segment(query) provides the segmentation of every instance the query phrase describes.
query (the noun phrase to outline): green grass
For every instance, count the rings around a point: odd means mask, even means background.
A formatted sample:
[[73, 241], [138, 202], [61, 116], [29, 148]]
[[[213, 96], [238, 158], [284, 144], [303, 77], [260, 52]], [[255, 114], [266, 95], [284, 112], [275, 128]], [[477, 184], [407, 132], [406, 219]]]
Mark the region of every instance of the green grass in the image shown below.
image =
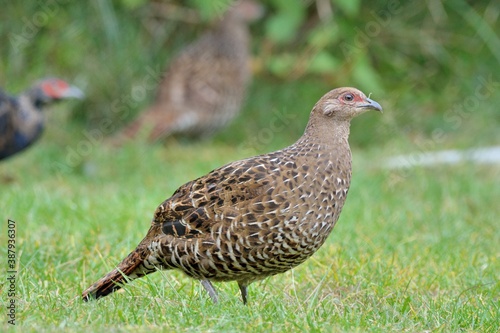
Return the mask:
[[[3, 181], [0, 197], [2, 204], [2, 230], [0, 243], [5, 250], [7, 217], [16, 221], [19, 270], [17, 285], [17, 327], [19, 331], [145, 331], [262, 332], [267, 331], [424, 332], [497, 332], [500, 328], [500, 261], [498, 224], [500, 188], [498, 167], [483, 167], [472, 165], [403, 171], [389, 171], [373, 167], [396, 148], [354, 149], [354, 178], [346, 205], [338, 224], [324, 246], [306, 263], [287, 273], [251, 285], [249, 306], [242, 305], [236, 283], [217, 284], [221, 298], [220, 304], [214, 306], [199, 284], [175, 271], [165, 271], [134, 282], [120, 292], [98, 302], [82, 303], [79, 298], [81, 291], [116, 265], [144, 236], [154, 209], [180, 185], [224, 163], [244, 156], [244, 151], [223, 142], [220, 136], [209, 142], [150, 147], [137, 143], [115, 152], [97, 145], [78, 166], [58, 173], [53, 161], [64, 161], [67, 147], [76, 147], [80, 141], [77, 134], [49, 125], [50, 129], [37, 147], [1, 164], [0, 171]], [[273, 142], [258, 148], [262, 151], [278, 148]], [[6, 307], [5, 286], [2, 280], [2, 309]], [[2, 310], [2, 326], [6, 327], [6, 318]]]

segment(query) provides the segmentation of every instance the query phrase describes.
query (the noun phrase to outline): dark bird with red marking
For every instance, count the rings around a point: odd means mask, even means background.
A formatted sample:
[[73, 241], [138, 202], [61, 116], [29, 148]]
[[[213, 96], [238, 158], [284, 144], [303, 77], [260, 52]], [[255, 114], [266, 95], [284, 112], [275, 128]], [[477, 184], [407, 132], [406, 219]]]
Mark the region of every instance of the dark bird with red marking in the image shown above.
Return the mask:
[[42, 112], [44, 107], [62, 99], [71, 98], [83, 98], [83, 92], [77, 88], [60, 79], [54, 78], [48, 78], [38, 82], [29, 89], [17, 96], [11, 96], [0, 90], [0, 160], [13, 155], [25, 149], [34, 143], [42, 134], [44, 127], [44, 116]]
[[297, 142], [282, 150], [230, 163], [182, 186], [156, 209], [147, 235], [133, 251], [113, 270], [83, 292], [83, 299], [88, 300], [103, 297], [122, 287], [126, 283], [161, 269], [179, 269], [191, 277], [200, 281], [215, 303], [218, 298], [211, 281], [236, 281], [241, 291], [243, 302], [247, 303], [247, 285], [266, 277], [285, 272], [302, 263], [320, 248], [335, 225], [343, 207], [351, 181], [351, 155], [348, 139], [351, 119], [368, 110], [383, 111], [380, 105], [355, 88], [339, 88], [329, 92], [320, 99], [313, 108], [304, 134]]

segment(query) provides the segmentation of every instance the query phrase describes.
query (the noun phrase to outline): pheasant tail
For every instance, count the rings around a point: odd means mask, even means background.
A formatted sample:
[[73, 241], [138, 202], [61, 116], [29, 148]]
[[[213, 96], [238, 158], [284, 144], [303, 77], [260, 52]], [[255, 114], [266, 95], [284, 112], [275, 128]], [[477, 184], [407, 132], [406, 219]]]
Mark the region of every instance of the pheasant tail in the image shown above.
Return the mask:
[[162, 110], [158, 110], [158, 108], [152, 107], [147, 111], [136, 119], [117, 134], [112, 137], [109, 142], [112, 146], [119, 147], [123, 145], [128, 139], [137, 138], [144, 135], [149, 142], [154, 142], [160, 140], [161, 138], [169, 136], [176, 127], [177, 123], [176, 119], [177, 115], [176, 113], [163, 113]]
[[149, 235], [156, 233], [156, 228], [152, 227], [146, 237], [133, 252], [132, 252], [119, 264], [117, 268], [113, 270], [100, 279], [83, 292], [82, 297], [86, 301], [106, 296], [121, 288], [125, 284], [148, 274], [156, 271], [156, 267], [153, 265], [148, 266], [144, 263], [149, 256], [150, 252], [147, 247]]

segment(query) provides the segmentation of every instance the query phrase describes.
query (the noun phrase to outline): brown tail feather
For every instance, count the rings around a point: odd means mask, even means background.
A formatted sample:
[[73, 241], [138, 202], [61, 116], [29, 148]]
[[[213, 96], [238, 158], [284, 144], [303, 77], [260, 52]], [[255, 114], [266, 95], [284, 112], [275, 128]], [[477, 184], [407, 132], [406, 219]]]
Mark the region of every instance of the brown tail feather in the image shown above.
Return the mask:
[[153, 143], [169, 135], [175, 126], [175, 122], [176, 116], [154, 107], [152, 107], [144, 112], [140, 115], [123, 129], [113, 136], [109, 141], [112, 146], [119, 147], [129, 140], [135, 139], [144, 135], [148, 142]]
[[[141, 265], [144, 261], [144, 255], [141, 256], [136, 250], [127, 256], [119, 265], [116, 269], [112, 271], [96, 282], [82, 293], [82, 297], [84, 301], [87, 301], [100, 298], [106, 296], [119, 289], [125, 284], [135, 279], [150, 273], [151, 272], [142, 272], [138, 274], [135, 271], [140, 268]], [[132, 278], [132, 273], [135, 273]]]
[[157, 269], [153, 267], [145, 267], [144, 262], [150, 255], [149, 245], [154, 238], [161, 231], [161, 226], [153, 223], [146, 236], [139, 244], [136, 249], [127, 256], [118, 266], [118, 267], [96, 282], [82, 293], [83, 300], [86, 301], [103, 297], [121, 288], [124, 284], [153, 272]]

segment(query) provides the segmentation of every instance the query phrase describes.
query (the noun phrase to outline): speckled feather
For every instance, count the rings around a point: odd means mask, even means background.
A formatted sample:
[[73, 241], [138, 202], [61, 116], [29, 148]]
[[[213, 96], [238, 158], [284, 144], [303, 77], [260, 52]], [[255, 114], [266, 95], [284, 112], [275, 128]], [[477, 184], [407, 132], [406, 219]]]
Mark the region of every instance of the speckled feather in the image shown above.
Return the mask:
[[[304, 135], [294, 144], [282, 150], [230, 163], [182, 186], [156, 209], [149, 232], [141, 243], [116, 269], [97, 282], [83, 293], [84, 299], [99, 298], [119, 288], [121, 284], [153, 272], [157, 269], [180, 269], [191, 277], [204, 281], [213, 289], [208, 281], [237, 281], [246, 303], [246, 286], [255, 281], [284, 272], [304, 262], [322, 245], [335, 225], [344, 204], [351, 180], [351, 154], [347, 140], [351, 118], [369, 109], [381, 110], [379, 105], [354, 88], [340, 88], [327, 93], [314, 107]], [[353, 101], [343, 100], [348, 94]], [[215, 302], [217, 297], [211, 294]]]

